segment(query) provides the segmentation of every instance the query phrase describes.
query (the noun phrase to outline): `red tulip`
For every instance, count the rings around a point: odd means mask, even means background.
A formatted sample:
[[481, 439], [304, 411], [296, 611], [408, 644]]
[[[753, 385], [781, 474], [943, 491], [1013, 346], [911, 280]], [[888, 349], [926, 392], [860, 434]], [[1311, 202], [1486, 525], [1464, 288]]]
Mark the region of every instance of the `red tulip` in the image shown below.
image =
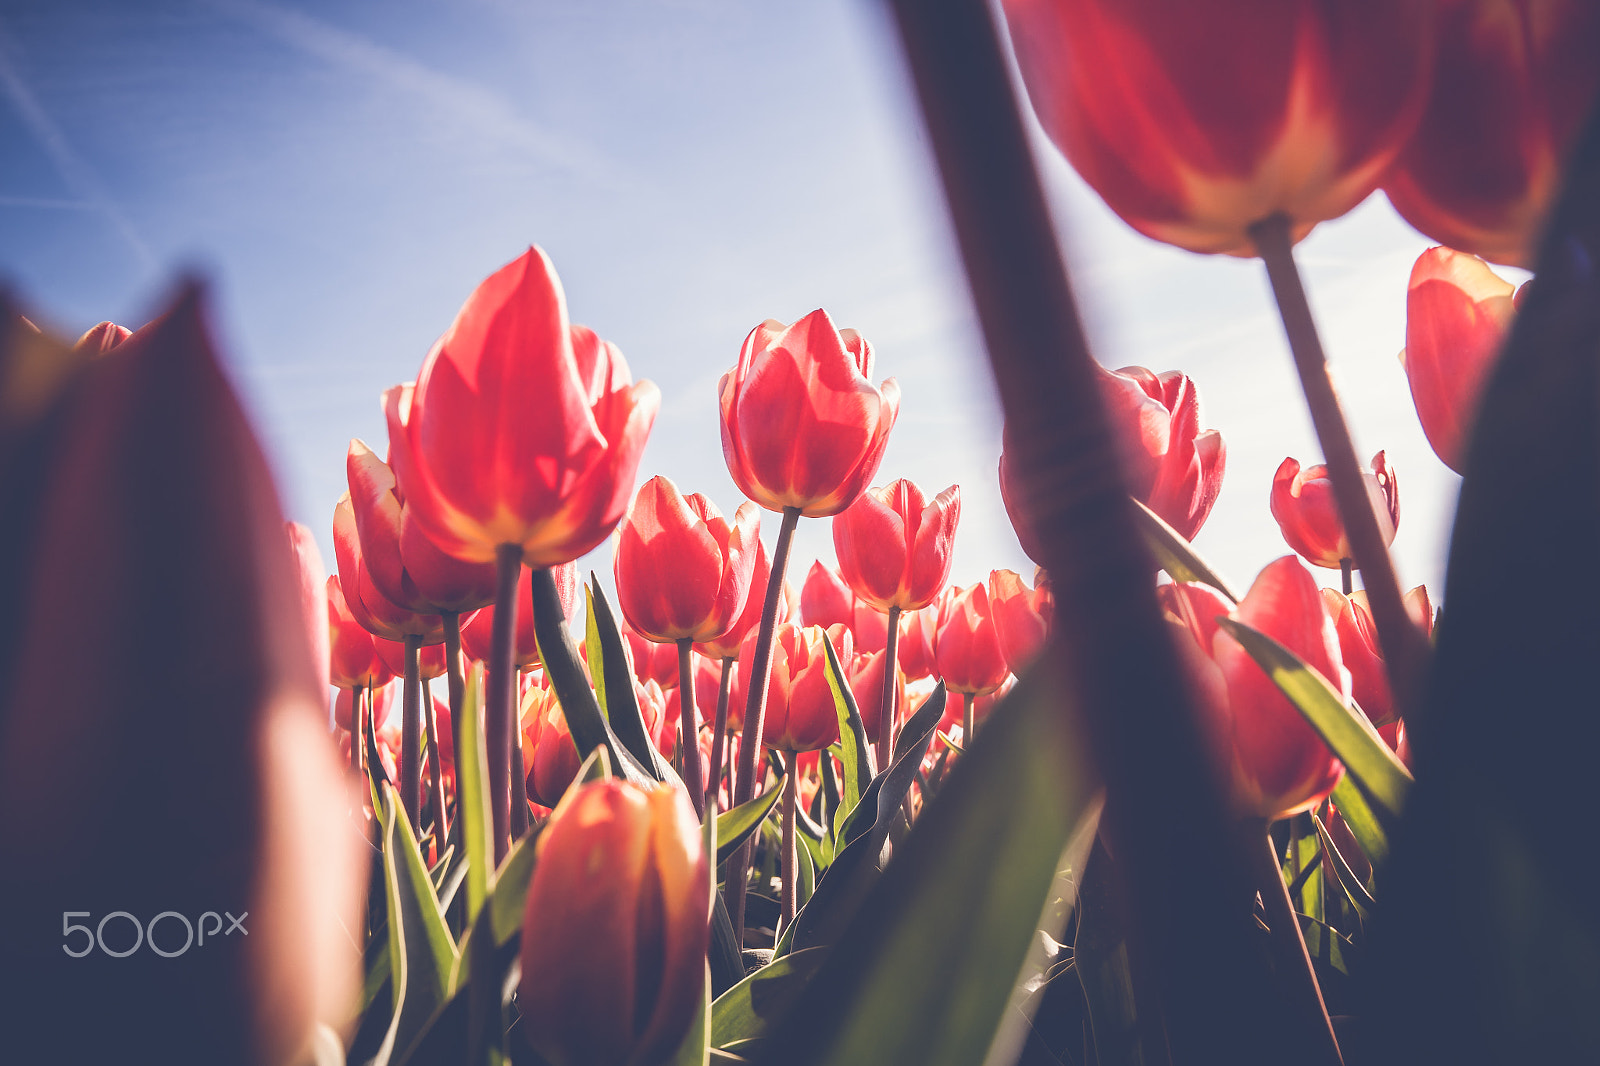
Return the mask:
[[930, 604], [948, 581], [954, 537], [960, 513], [960, 487], [953, 485], [928, 502], [919, 487], [905, 478], [884, 487], [867, 489], [851, 506], [834, 517], [832, 528], [841, 576], [857, 598], [884, 612], [893, 607], [913, 611]]
[[523, 754], [527, 795], [535, 802], [547, 807], [555, 806], [576, 777], [582, 761], [568, 727], [565, 715], [552, 689], [537, 684], [524, 693], [520, 712], [523, 732]]
[[933, 603], [917, 611], [907, 612], [901, 616], [897, 650], [897, 656], [902, 672], [909, 681], [938, 676], [935, 649], [939, 618], [945, 602], [954, 595], [954, 590], [948, 586]]
[[791, 616], [798, 624], [828, 627], [837, 624], [851, 630], [858, 651], [881, 651], [886, 645], [888, 615], [856, 597], [837, 572], [820, 561], [814, 562], [808, 573], [800, 594], [801, 609], [797, 617]]
[[986, 585], [980, 582], [955, 593], [942, 607], [935, 644], [935, 656], [939, 675], [950, 691], [972, 695], [985, 695], [998, 689], [1010, 672], [1000, 646]]
[[[1217, 616], [1230, 614], [1229, 605], [1208, 587], [1194, 584], [1160, 585], [1161, 602], [1194, 640], [1177, 642], [1192, 676], [1207, 732], [1239, 813], [1259, 818], [1277, 819], [1309, 809], [1326, 797], [1343, 774], [1343, 768], [1314, 730], [1246, 651], [1217, 625]], [[1342, 663], [1338, 635], [1312, 577], [1294, 556], [1285, 556], [1266, 566], [1231, 616], [1287, 646], [1347, 695], [1351, 676]]]
[[1042, 584], [1030, 590], [1021, 576], [1010, 570], [993, 570], [990, 575], [987, 589], [991, 613], [999, 644], [1006, 663], [1012, 673], [1019, 674], [1037, 655], [1045, 642], [1053, 613], [1053, 598], [1048, 585]]
[[[401, 684], [398, 679], [392, 679], [377, 685], [373, 688], [373, 727], [375, 734], [382, 735], [388, 733], [396, 737], [396, 750], [398, 750], [399, 723], [396, 714], [402, 703]], [[351, 700], [351, 689], [341, 689], [335, 699], [334, 710], [334, 722], [338, 728], [347, 732], [351, 730], [353, 707]]]
[[494, 562], [499, 545], [520, 545], [526, 565], [545, 567], [572, 560], [603, 542], [624, 514], [639, 459], [659, 405], [659, 391], [648, 380], [634, 384], [620, 352], [587, 328], [570, 324], [561, 285], [545, 253], [536, 247], [480, 284], [424, 361], [404, 423], [407, 441], [400, 486], [422, 532], [446, 553], [470, 562]]
[[339, 576], [335, 573], [326, 580], [327, 613], [330, 644], [330, 682], [341, 689], [362, 688], [385, 685], [394, 674], [378, 656], [372, 634], [359, 623], [350, 612], [341, 589]]
[[409, 635], [420, 636], [424, 645], [436, 644], [444, 640], [443, 621], [439, 614], [414, 612], [393, 602], [378, 591], [365, 564], [351, 499], [347, 491], [336, 505], [334, 521], [334, 542], [341, 587], [348, 608], [355, 620], [376, 637], [398, 641]]
[[[779, 751], [806, 751], [824, 748], [839, 739], [837, 712], [826, 674], [826, 653], [821, 642], [826, 639], [834, 648], [841, 665], [851, 662], [854, 651], [850, 630], [837, 623], [825, 629], [814, 624], [803, 627], [786, 622], [775, 629], [772, 648], [772, 668], [762, 743]], [[741, 728], [747, 694], [745, 677], [735, 674], [729, 708], [729, 729]], [[750, 633], [740, 659], [752, 655], [757, 633]]]
[[[1353, 559], [1353, 553], [1340, 518], [1326, 466], [1318, 465], [1302, 469], [1299, 462], [1291, 457], [1282, 462], [1274, 477], [1269, 500], [1271, 512], [1289, 546], [1311, 564], [1331, 569], [1340, 569], [1343, 561]], [[1394, 540], [1400, 515], [1397, 480], [1384, 452], [1380, 451], [1372, 458], [1370, 474], [1362, 474], [1386, 546]]]
[[653, 680], [666, 688], [676, 684], [678, 665], [677, 651], [674, 645], [657, 643], [639, 634], [626, 624], [624, 619], [622, 633], [633, 663], [635, 675], [641, 682]]
[[1371, 194], [1416, 126], [1427, 98], [1431, 69], [1430, 4], [1424, 0], [1382, 0], [1340, 5], [1317, 0], [1260, 0], [1254, 3], [1177, 4], [1138, 0], [1005, 0], [1004, 7], [1029, 97], [1043, 127], [1086, 181], [1124, 221], [1146, 235], [1195, 252], [1255, 255], [1248, 226], [1275, 213], [1287, 214], [1297, 241], [1318, 222], [1340, 216]]
[[1412, 268], [1407, 295], [1406, 348], [1400, 353], [1420, 422], [1434, 452], [1451, 469], [1461, 473], [1468, 437], [1487, 378], [1514, 316], [1513, 286], [1496, 276], [1481, 259], [1438, 246], [1423, 253]]
[[718, 385], [724, 455], [733, 479], [746, 496], [772, 511], [796, 506], [807, 517], [828, 517], [847, 509], [867, 487], [876, 472], [898, 412], [900, 392], [892, 377], [876, 388], [869, 382], [873, 367], [872, 346], [853, 329], [837, 330], [825, 311], [819, 309], [788, 326], [770, 319], [755, 328], [745, 339], [736, 368], [723, 375]]
[[1546, 214], [1561, 184], [1565, 159], [1600, 90], [1600, 7], [1588, 0], [1447, 0], [1438, 4], [1436, 61], [1431, 96], [1420, 125], [1384, 182], [1384, 190], [1400, 215], [1435, 241], [1503, 263], [1529, 267]]
[[556, 809], [536, 844], [536, 864], [529, 886], [522, 929], [521, 1030], [537, 1052], [554, 1066], [615, 1066], [667, 1062], [688, 1030], [704, 995], [710, 912], [709, 863], [697, 818], [681, 790], [609, 779], [585, 784]]
[[[1226, 448], [1218, 430], [1201, 430], [1198, 392], [1191, 379], [1176, 370], [1159, 374], [1134, 366], [1098, 375], [1108, 413], [1117, 435], [1130, 492], [1187, 539], [1192, 539], [1206, 521], [1220, 491], [1226, 464]], [[1020, 500], [1011, 489], [1008, 462], [1003, 452], [999, 469], [1002, 500], [1024, 551], [1038, 563], [1039, 551], [1030, 516], [1024, 512]]]
[[[442, 676], [448, 671], [444, 643], [423, 646], [419, 651], [419, 678], [424, 681]], [[374, 637], [374, 645], [377, 655], [383, 663], [394, 675], [403, 677], [405, 670], [405, 650], [403, 642], [388, 640], [381, 637]]]
[[[1324, 588], [1321, 593], [1338, 635], [1343, 663], [1351, 674], [1351, 695], [1393, 749], [1398, 746], [1398, 725], [1387, 676], [1365, 591], [1358, 591], [1347, 597], [1335, 590]], [[1430, 637], [1432, 630], [1432, 607], [1425, 586], [1417, 586], [1404, 596], [1405, 605], [1414, 622]]]
[[83, 333], [73, 346], [75, 351], [86, 352], [95, 355], [102, 355], [110, 352], [128, 339], [133, 334], [127, 328], [108, 321], [102, 321]]
[[309, 529], [300, 523], [286, 522], [285, 527], [300, 583], [300, 600], [305, 619], [306, 629], [319, 679], [319, 690], [325, 693], [330, 683], [330, 641], [329, 610], [326, 587], [328, 576], [314, 538]]
[[[763, 543], [757, 535], [754, 542], [754, 560], [749, 588], [743, 609], [731, 627], [713, 639], [696, 644], [696, 651], [713, 659], [737, 658], [744, 636], [758, 627], [771, 574], [771, 562]], [[774, 622], [781, 623], [789, 617], [788, 596], [779, 596]], [[792, 591], [792, 585], [785, 581], [785, 592]]]
[[621, 527], [614, 560], [617, 595], [623, 615], [636, 632], [660, 643], [716, 638], [732, 627], [745, 607], [749, 594], [760, 524], [760, 511], [753, 503], [741, 503], [730, 523], [706, 497], [697, 493], [683, 497], [671, 481], [659, 475], [643, 485]]
[[[465, 563], [443, 553], [421, 533], [396, 481], [394, 471], [363, 442], [353, 438], [347, 453], [347, 479], [363, 560], [375, 588], [389, 601], [416, 613], [463, 612], [485, 606], [494, 599], [496, 574], [494, 564]], [[390, 450], [404, 449], [403, 436]], [[397, 386], [391, 393], [410, 386]]]
[[[848, 667], [849, 685], [854, 697], [868, 738], [878, 738], [882, 711], [884, 674], [886, 659], [886, 648], [874, 652], [856, 654]], [[896, 693], [894, 702], [897, 723], [902, 721], [909, 710], [906, 693], [906, 678], [904, 672], [896, 669]]]
[[[513, 649], [513, 664], [521, 670], [527, 670], [539, 664], [540, 659], [532, 610], [520, 606], [531, 603], [532, 570], [524, 567], [519, 575], [517, 598], [519, 605]], [[470, 661], [487, 662], [489, 658], [495, 609], [492, 604], [461, 620], [461, 648]], [[569, 625], [581, 616], [583, 605], [583, 586], [578, 575], [576, 563], [569, 562], [549, 568], [561, 600], [564, 613]]]

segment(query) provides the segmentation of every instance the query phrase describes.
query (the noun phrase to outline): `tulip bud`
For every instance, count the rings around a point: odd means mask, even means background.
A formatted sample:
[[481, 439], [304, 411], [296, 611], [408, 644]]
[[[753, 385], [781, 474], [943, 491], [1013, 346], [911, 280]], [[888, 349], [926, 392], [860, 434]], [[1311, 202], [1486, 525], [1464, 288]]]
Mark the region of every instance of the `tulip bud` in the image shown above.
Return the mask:
[[445, 553], [470, 562], [493, 562], [500, 545], [520, 545], [527, 566], [545, 567], [572, 560], [603, 542], [624, 514], [640, 456], [659, 407], [659, 391], [648, 380], [634, 384], [620, 352], [586, 328], [569, 323], [564, 291], [544, 251], [534, 247], [479, 285], [425, 360], [405, 419], [404, 491], [422, 533]]
[[960, 513], [960, 487], [952, 485], [928, 502], [917, 485], [901, 478], [885, 487], [867, 489], [856, 502], [833, 519], [832, 528], [841, 576], [857, 599], [879, 610], [917, 610], [931, 603], [948, 581], [955, 532]]
[[665, 1062], [681, 1042], [703, 997], [710, 916], [709, 863], [698, 822], [682, 790], [607, 779], [583, 785], [558, 806], [536, 843], [537, 863], [530, 881], [522, 929], [520, 1028], [533, 1048], [554, 1066], [619, 1066]]
[[955, 590], [948, 586], [935, 601], [920, 610], [907, 612], [901, 616], [897, 652], [900, 668], [908, 681], [937, 677], [935, 646], [939, 618], [945, 602], [953, 596]]
[[[851, 663], [854, 650], [852, 635], [844, 625], [836, 623], [825, 630], [820, 626], [785, 623], [773, 630], [772, 667], [762, 742], [779, 751], [806, 751], [824, 748], [839, 739], [837, 711], [826, 675], [826, 654], [821, 643], [825, 640], [832, 644], [841, 665]], [[729, 729], [742, 728], [742, 717], [749, 693], [743, 675], [735, 673], [729, 706]], [[749, 634], [740, 660], [749, 661], [757, 633]]]
[[108, 353], [118, 347], [132, 335], [131, 331], [124, 327], [109, 321], [102, 321], [89, 329], [74, 343], [74, 350], [95, 355], [102, 355]]
[[523, 695], [520, 713], [524, 738], [523, 751], [526, 790], [529, 797], [543, 806], [554, 807], [576, 777], [582, 761], [570, 732], [565, 715], [552, 689], [535, 684]]
[[1268, 3], [1129, 3], [1125, 0], [1004, 0], [1007, 20], [1027, 91], [1042, 126], [1078, 172], [1125, 222], [1146, 235], [1195, 252], [1255, 255], [1250, 224], [1282, 212], [1296, 241], [1320, 221], [1340, 216], [1370, 195], [1415, 128], [1428, 95], [1431, 70], [1431, 1], [1401, 0], [1345, 5], [1312, 0], [1278, 0]]
[[1407, 295], [1406, 347], [1400, 355], [1421, 425], [1435, 453], [1451, 469], [1461, 473], [1469, 434], [1485, 383], [1514, 316], [1513, 286], [1498, 277], [1479, 258], [1441, 247], [1426, 250], [1415, 263], [1410, 276]]
[[825, 517], [839, 513], [852, 504], [867, 487], [878, 468], [899, 408], [900, 390], [892, 377], [876, 388], [870, 382], [874, 357], [871, 345], [853, 329], [839, 330], [820, 308], [788, 326], [771, 319], [754, 328], [744, 342], [736, 367], [723, 375], [718, 385], [724, 455], [733, 479], [746, 496], [772, 511], [797, 506], [806, 517]]
[[[884, 674], [887, 656], [886, 649], [880, 649], [874, 652], [856, 654], [848, 669], [849, 683], [868, 737], [873, 738], [880, 736], [880, 726], [882, 710]], [[897, 710], [896, 723], [901, 722], [909, 710], [906, 695], [906, 679], [903, 671], [896, 669], [894, 706]]]
[[1452, 0], [1439, 4], [1435, 26], [1436, 56], [1430, 99], [1419, 126], [1384, 181], [1384, 190], [1398, 213], [1432, 240], [1501, 263], [1529, 267], [1548, 210], [1561, 184], [1566, 157], [1600, 90], [1600, 6], [1588, 0]]
[[[1285, 458], [1276, 472], [1269, 499], [1271, 512], [1289, 546], [1311, 564], [1330, 569], [1340, 569], [1344, 562], [1354, 556], [1339, 515], [1332, 484], [1324, 464], [1302, 469], [1297, 459]], [[1371, 472], [1362, 475], [1386, 546], [1394, 540], [1400, 514], [1397, 481], [1383, 451], [1372, 458]]]
[[939, 675], [950, 691], [973, 695], [984, 695], [995, 691], [1005, 680], [1009, 672], [993, 619], [986, 585], [980, 582], [957, 592], [945, 603], [941, 612], [935, 645], [935, 655]]

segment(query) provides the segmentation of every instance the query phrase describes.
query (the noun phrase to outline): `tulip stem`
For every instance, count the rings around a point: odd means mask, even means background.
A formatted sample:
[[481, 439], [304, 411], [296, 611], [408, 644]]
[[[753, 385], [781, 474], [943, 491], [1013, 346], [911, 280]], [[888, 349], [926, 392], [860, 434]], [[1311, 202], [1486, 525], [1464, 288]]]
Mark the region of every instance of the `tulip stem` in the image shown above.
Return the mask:
[[963, 729], [962, 746], [964, 750], [971, 745], [975, 731], [974, 710], [974, 697], [968, 693], [958, 693], [963, 705], [962, 714]]
[[[746, 680], [747, 701], [733, 802], [735, 806], [749, 800], [754, 793], [757, 759], [761, 746], [771, 668], [771, 649], [776, 623], [777, 608], [782, 596], [792, 541], [801, 513], [797, 506], [784, 509], [774, 551], [773, 560], [749, 674]], [[747, 874], [753, 847], [753, 837], [731, 857], [725, 885], [727, 907], [736, 937], [742, 949]]]
[[[458, 752], [462, 751], [461, 740], [462, 718], [465, 689], [461, 655], [460, 620], [457, 612], [442, 612], [444, 635], [446, 675], [452, 728], [453, 751]], [[451, 820], [454, 825], [459, 821], [459, 810]], [[459, 806], [459, 793], [456, 800]]]
[[782, 800], [782, 867], [781, 914], [778, 935], [793, 922], [796, 911], [795, 881], [797, 865], [795, 830], [797, 794], [797, 752], [783, 752], [785, 784]]
[[513, 841], [520, 840], [529, 830], [531, 824], [526, 782], [526, 769], [524, 761], [520, 695], [514, 682], [512, 696], [513, 708], [509, 747], [508, 768], [510, 788], [510, 832]]
[[886, 771], [892, 762], [894, 738], [897, 687], [895, 683], [897, 672], [898, 627], [901, 610], [900, 606], [891, 606], [888, 612], [884, 672], [879, 709], [878, 772]]
[[357, 685], [349, 690], [351, 695], [350, 764], [351, 771], [359, 777], [362, 771], [361, 750], [363, 702], [363, 687]]
[[522, 563], [521, 545], [507, 544], [498, 546], [496, 553], [497, 580], [486, 693], [485, 727], [494, 845], [494, 860], [497, 868], [509, 849], [510, 833], [510, 802], [509, 761], [514, 720], [515, 672], [513, 660], [518, 604], [516, 596]]
[[400, 771], [400, 798], [415, 836], [420, 836], [421, 714], [420, 654], [421, 636], [407, 633], [404, 638], [404, 674], [402, 740], [402, 755]]
[[1404, 609], [1399, 586], [1344, 416], [1328, 372], [1325, 357], [1293, 254], [1287, 216], [1279, 213], [1253, 224], [1249, 232], [1266, 267], [1329, 474], [1342, 523], [1353, 549], [1353, 563], [1361, 572], [1400, 716], [1417, 707], [1430, 649]]
[[696, 813], [703, 823], [705, 807], [705, 787], [702, 778], [698, 741], [698, 724], [695, 697], [692, 659], [693, 639], [687, 637], [677, 640], [680, 717], [679, 753], [683, 768], [683, 778]]
[[1272, 934], [1277, 970], [1286, 992], [1294, 1001], [1294, 1010], [1305, 1015], [1303, 1026], [1294, 1028], [1295, 1033], [1313, 1034], [1314, 1047], [1301, 1048], [1301, 1056], [1290, 1056], [1298, 1061], [1321, 1062], [1328, 1066], [1342, 1066], [1342, 1055], [1286, 884], [1283, 879], [1277, 849], [1271, 837], [1269, 823], [1259, 823], [1248, 828], [1246, 832], [1266, 840], [1251, 849], [1256, 857], [1256, 879]]
[[433, 862], [443, 853], [447, 831], [447, 820], [445, 810], [442, 770], [436, 713], [431, 690], [425, 690], [422, 694], [422, 711], [425, 730], [430, 776], [430, 793], [433, 812]]
[[727, 731], [728, 709], [730, 694], [731, 677], [735, 660], [731, 657], [726, 656], [721, 659], [721, 671], [710, 762], [711, 770], [711, 779], [708, 783], [705, 795], [705, 809], [715, 812], [719, 809], [721, 783], [723, 775], [724, 753]]
[[1341, 567], [1342, 589], [1344, 596], [1350, 596], [1353, 592], [1353, 561], [1349, 558], [1342, 558], [1340, 562]]

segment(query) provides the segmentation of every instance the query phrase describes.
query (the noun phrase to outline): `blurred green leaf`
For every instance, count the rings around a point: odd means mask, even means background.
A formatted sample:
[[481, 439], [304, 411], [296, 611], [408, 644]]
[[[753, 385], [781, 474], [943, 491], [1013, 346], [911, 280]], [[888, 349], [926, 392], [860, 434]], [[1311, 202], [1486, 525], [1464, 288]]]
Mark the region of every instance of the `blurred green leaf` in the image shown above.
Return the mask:
[[1367, 794], [1396, 819], [1404, 807], [1405, 795], [1413, 781], [1410, 773], [1384, 742], [1363, 714], [1347, 706], [1338, 691], [1319, 673], [1278, 641], [1234, 619], [1223, 617], [1217, 621], [1243, 647], [1304, 716]]
[[781, 779], [775, 787], [753, 798], [718, 815], [716, 819], [718, 842], [715, 864], [720, 865], [764, 823], [781, 798], [786, 779]]
[[[982, 1062], [1006, 1010], [1058, 872], [1058, 860], [1094, 802], [1098, 783], [1080, 759], [1082, 749], [1062, 694], [1045, 689], [1035, 671], [1002, 702], [952, 772], [938, 799], [928, 806], [832, 946], [829, 956], [767, 1041], [774, 1064], [871, 1063], [881, 1066], [967, 1066]], [[834, 874], [821, 882], [813, 906]], [[924, 746], [936, 721], [925, 726]]]
[[1363, 922], [1369, 919], [1371, 910], [1375, 902], [1335, 844], [1322, 821], [1313, 814], [1312, 818], [1317, 838], [1326, 856], [1325, 861], [1330, 861], [1346, 897], [1357, 912]]
[[[1291, 902], [1298, 912], [1326, 922], [1322, 878], [1314, 873], [1301, 879], [1300, 874], [1310, 866], [1321, 862], [1321, 846], [1313, 827], [1304, 826], [1305, 816], [1297, 815], [1290, 819], [1291, 834], [1289, 845], [1291, 860], [1283, 870], [1289, 888], [1295, 888], [1298, 880], [1298, 890], [1291, 892]], [[1312, 829], [1308, 832], [1300, 832], [1302, 828]]]
[[[695, 1017], [674, 1059], [674, 1066], [707, 1066], [710, 1060], [710, 1026], [713, 992], [711, 968], [708, 960], [705, 970], [703, 993]], [[716, 888], [715, 863], [711, 860], [718, 850], [718, 818], [706, 818], [702, 827], [702, 843], [707, 862], [706, 882], [705, 889], [709, 903], [714, 910], [718, 895]]]
[[1389, 845], [1386, 832], [1364, 794], [1347, 773], [1335, 787], [1330, 798], [1376, 872], [1382, 869], [1389, 857]]
[[461, 721], [458, 727], [462, 751], [457, 753], [458, 830], [466, 860], [466, 884], [467, 892], [466, 927], [470, 929], [492, 886], [491, 854], [492, 819], [487, 787], [488, 769], [485, 734], [482, 726], [483, 668], [482, 664], [473, 664], [466, 672]]
[[810, 978], [826, 958], [827, 948], [810, 948], [787, 955], [756, 971], [717, 998], [712, 1004], [710, 1042], [713, 1047], [721, 1048], [739, 1041], [755, 1041], [764, 1037], [769, 1027], [777, 1021], [796, 1000]]
[[529, 883], [536, 865], [538, 832], [533, 832], [515, 843], [498, 870], [490, 905], [494, 941], [497, 946], [504, 944], [521, 929]]
[[1240, 597], [1217, 571], [1205, 561], [1188, 541], [1140, 500], [1133, 498], [1136, 520], [1158, 565], [1177, 582], [1204, 584], [1216, 590], [1232, 603], [1239, 603]]
[[834, 701], [839, 724], [843, 790], [838, 808], [834, 812], [830, 828], [838, 842], [840, 830], [858, 805], [873, 775], [872, 765], [864, 723], [844, 673], [830, 642], [824, 640], [826, 657], [825, 672]]

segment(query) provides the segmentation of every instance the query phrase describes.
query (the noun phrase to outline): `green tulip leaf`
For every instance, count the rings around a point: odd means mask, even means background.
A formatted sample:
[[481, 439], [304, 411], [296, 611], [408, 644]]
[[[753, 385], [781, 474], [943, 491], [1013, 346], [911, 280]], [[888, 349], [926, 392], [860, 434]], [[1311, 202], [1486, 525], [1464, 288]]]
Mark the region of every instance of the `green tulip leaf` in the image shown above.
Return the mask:
[[487, 784], [488, 764], [482, 712], [483, 688], [483, 666], [476, 664], [466, 672], [462, 705], [463, 713], [458, 727], [462, 751], [458, 753], [456, 763], [458, 808], [457, 825], [466, 860], [466, 887], [467, 893], [466, 928], [471, 927], [492, 886], [491, 856], [492, 818]]
[[1204, 560], [1189, 542], [1140, 500], [1134, 498], [1136, 522], [1144, 535], [1147, 545], [1159, 566], [1178, 582], [1204, 584], [1216, 590], [1232, 603], [1239, 603], [1240, 597], [1214, 568]]
[[1363, 883], [1355, 874], [1331, 837], [1321, 819], [1314, 814], [1312, 816], [1317, 838], [1327, 860], [1331, 862], [1337, 878], [1349, 902], [1355, 909], [1363, 922], [1370, 918], [1370, 911], [1375, 902]]
[[[1098, 780], [1080, 760], [1084, 749], [1072, 712], [1059, 692], [1046, 690], [1036, 674], [1024, 679], [996, 710], [950, 774], [938, 798], [923, 809], [910, 833], [896, 846], [893, 858], [833, 942], [829, 955], [765, 1042], [766, 1061], [784, 1066], [828, 1062], [907, 1066], [964, 1066], [982, 1062], [1002, 1024], [1057, 880], [1068, 843], [1080, 844], [1086, 822], [1098, 809]], [[814, 907], [835, 872], [819, 883]], [[929, 722], [921, 742], [926, 745], [936, 723]]]
[[[710, 1059], [710, 1028], [713, 987], [711, 968], [708, 960], [704, 973], [703, 992], [693, 1021], [673, 1060], [673, 1066], [708, 1066]], [[702, 842], [707, 868], [705, 889], [709, 906], [714, 909], [717, 898], [715, 864], [712, 860], [718, 849], [719, 818], [706, 818], [702, 828]]]
[[1330, 798], [1376, 872], [1387, 863], [1389, 856], [1389, 845], [1386, 831], [1367, 799], [1348, 774], [1335, 787]]
[[1364, 715], [1346, 705], [1339, 692], [1317, 671], [1273, 638], [1224, 615], [1217, 622], [1244, 648], [1302, 714], [1385, 815], [1397, 819], [1404, 806], [1406, 793], [1413, 781], [1410, 773], [1383, 741]]
[[744, 803], [723, 812], [716, 817], [718, 843], [715, 864], [720, 865], [751, 837], [766, 820], [777, 805], [787, 778], [779, 780], [776, 786]]
[[873, 776], [872, 765], [864, 723], [844, 672], [830, 641], [823, 642], [826, 656], [825, 673], [834, 701], [839, 724], [841, 759], [843, 770], [843, 792], [831, 826], [837, 841], [839, 829], [854, 811]]
[[508, 852], [497, 873], [490, 904], [494, 942], [498, 946], [507, 943], [512, 936], [520, 931], [523, 919], [529, 883], [536, 865], [538, 832], [534, 832], [517, 841]]
[[810, 948], [789, 954], [756, 971], [717, 998], [712, 1004], [710, 1042], [713, 1047], [721, 1048], [734, 1043], [760, 1040], [793, 1003], [827, 955], [827, 948]]
[[628, 661], [623, 638], [614, 614], [596, 576], [591, 572], [591, 583], [586, 589], [588, 623], [587, 640], [591, 675], [594, 679], [594, 689], [601, 709], [615, 735], [650, 775], [660, 782], [675, 783], [678, 779], [670, 764], [650, 740], [634, 686], [634, 675]]

